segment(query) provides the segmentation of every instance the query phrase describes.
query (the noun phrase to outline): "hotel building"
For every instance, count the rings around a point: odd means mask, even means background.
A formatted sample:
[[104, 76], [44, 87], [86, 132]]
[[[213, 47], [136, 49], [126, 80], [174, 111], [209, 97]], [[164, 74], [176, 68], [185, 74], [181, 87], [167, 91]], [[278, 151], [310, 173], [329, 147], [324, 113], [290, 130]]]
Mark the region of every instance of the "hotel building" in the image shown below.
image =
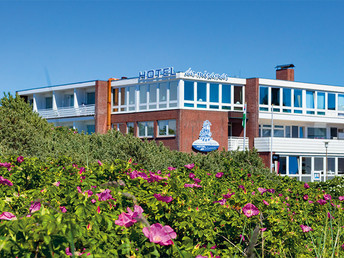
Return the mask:
[[293, 65], [277, 66], [276, 79], [250, 78], [246, 79], [229, 77], [225, 74], [221, 74], [195, 72], [190, 69], [185, 72], [176, 72], [171, 68], [158, 69], [141, 72], [137, 78], [110, 79], [106, 81], [94, 81], [19, 91], [18, 94], [26, 98], [40, 115], [56, 125], [62, 125], [76, 128], [80, 131], [103, 133], [110, 129], [132, 134], [138, 137], [162, 142], [171, 149], [187, 152], [195, 151], [192, 143], [199, 138], [204, 121], [210, 121], [212, 137], [218, 144], [220, 150], [242, 150], [244, 145], [244, 132], [242, 120], [245, 103], [247, 103], [245, 148], [256, 148], [265, 163], [269, 168], [273, 153], [273, 167], [277, 173], [290, 176], [306, 182], [330, 179], [337, 175], [344, 175], [344, 87], [295, 82]]

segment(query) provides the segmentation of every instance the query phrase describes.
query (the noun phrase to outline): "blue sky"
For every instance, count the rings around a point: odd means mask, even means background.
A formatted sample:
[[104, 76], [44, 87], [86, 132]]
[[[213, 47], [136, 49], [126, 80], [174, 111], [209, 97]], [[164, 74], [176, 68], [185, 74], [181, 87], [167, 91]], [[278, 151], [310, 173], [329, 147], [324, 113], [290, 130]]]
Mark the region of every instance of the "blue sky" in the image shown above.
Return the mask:
[[133, 77], [137, 76], [139, 71], [172, 66], [178, 71], [185, 71], [190, 67], [196, 71], [205, 71], [220, 73], [226, 73], [231, 76], [245, 78], [257, 77], [264, 78], [275, 78], [275, 65], [293, 63], [295, 67], [295, 80], [299, 81], [344, 86], [344, 21], [343, 17], [344, 3], [340, 1], [105, 1], [0, 1], [0, 91], [13, 93], [17, 90], [99, 79], [106, 80], [111, 77], [118, 78], [122, 76]]

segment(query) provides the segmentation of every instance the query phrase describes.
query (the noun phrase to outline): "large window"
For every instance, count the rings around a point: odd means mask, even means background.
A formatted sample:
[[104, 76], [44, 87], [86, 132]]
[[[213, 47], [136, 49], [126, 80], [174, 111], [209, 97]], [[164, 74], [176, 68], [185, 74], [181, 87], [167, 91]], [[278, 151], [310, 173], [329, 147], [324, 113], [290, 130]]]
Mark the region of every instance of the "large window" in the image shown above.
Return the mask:
[[86, 104], [89, 105], [94, 105], [95, 103], [95, 92], [88, 92], [87, 95]]
[[206, 102], [207, 100], [207, 96], [206, 98], [207, 92], [207, 84], [202, 82], [198, 82], [197, 85], [197, 101], [200, 102]]
[[210, 102], [219, 102], [219, 84], [210, 84]]
[[316, 139], [324, 139], [328, 138], [326, 136], [326, 128], [320, 128], [308, 127], [307, 136], [307, 138]]
[[177, 107], [177, 96], [178, 82], [176, 81], [172, 81], [174, 82], [170, 82], [169, 99], [170, 103], [169, 101], [169, 107]]
[[340, 111], [344, 111], [344, 95], [340, 94], [338, 96], [338, 110]]
[[222, 84], [222, 103], [230, 104], [231, 102], [231, 85], [227, 84]]
[[294, 175], [292, 174], [296, 175], [294, 174], [299, 174], [299, 158], [301, 157], [297, 156], [289, 156], [289, 174]]
[[280, 104], [280, 88], [271, 88], [271, 104], [275, 106], [279, 106]]
[[149, 109], [156, 109], [157, 107], [157, 84], [153, 84], [149, 85]]
[[154, 137], [154, 122], [152, 121], [148, 121], [146, 122], [138, 122], [138, 136], [141, 137]]
[[52, 97], [46, 97], [45, 100], [45, 109], [52, 109]]
[[317, 108], [320, 109], [325, 109], [325, 93], [323, 92], [318, 92], [317, 95]]
[[241, 86], [234, 86], [234, 104], [243, 104], [243, 87]]
[[134, 122], [128, 122], [127, 125], [127, 134], [131, 134], [134, 135]]
[[192, 81], [185, 81], [184, 84], [184, 100], [189, 101], [194, 101], [194, 82]]
[[336, 95], [332, 93], [328, 93], [328, 110], [335, 110], [336, 104]]
[[296, 89], [294, 89], [294, 107], [297, 107], [302, 108], [302, 90]]
[[259, 92], [260, 104], [264, 105], [268, 105], [268, 87], [263, 87], [262, 85], [259, 89]]
[[283, 106], [287, 107], [291, 107], [291, 89], [285, 88], [283, 88]]
[[175, 136], [176, 134], [176, 120], [161, 120], [159, 121], [158, 122], [158, 128], [159, 136]]
[[147, 101], [148, 89], [148, 85], [140, 85], [139, 88], [139, 109], [142, 110], [146, 110], [147, 108]]

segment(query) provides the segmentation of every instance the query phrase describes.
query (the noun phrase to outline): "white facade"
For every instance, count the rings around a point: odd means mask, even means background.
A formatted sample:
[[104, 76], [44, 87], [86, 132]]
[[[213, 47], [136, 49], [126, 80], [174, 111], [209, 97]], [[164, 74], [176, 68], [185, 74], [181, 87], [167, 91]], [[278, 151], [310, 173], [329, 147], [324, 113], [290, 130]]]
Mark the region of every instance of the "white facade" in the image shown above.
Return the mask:
[[[344, 175], [344, 87], [323, 85], [276, 80], [259, 79], [259, 137], [256, 137], [254, 141], [255, 148], [260, 152], [271, 152], [279, 156], [279, 160], [274, 162], [274, 166], [278, 173], [291, 176], [303, 181], [324, 181], [332, 178], [337, 175]], [[272, 121], [274, 130], [271, 130]]]
[[53, 123], [57, 126], [64, 126], [76, 129], [80, 132], [91, 133], [95, 131], [95, 122], [94, 118], [95, 112], [95, 81], [70, 84], [33, 89], [18, 91], [19, 96], [26, 96], [30, 104], [32, 104], [33, 110], [38, 113], [49, 122]]

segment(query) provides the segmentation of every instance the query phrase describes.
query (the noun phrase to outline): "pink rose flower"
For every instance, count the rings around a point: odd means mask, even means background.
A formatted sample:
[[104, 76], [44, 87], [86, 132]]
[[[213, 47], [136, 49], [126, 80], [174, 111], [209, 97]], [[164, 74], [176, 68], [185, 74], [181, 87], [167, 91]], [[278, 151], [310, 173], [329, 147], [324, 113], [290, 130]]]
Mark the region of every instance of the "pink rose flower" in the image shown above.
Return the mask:
[[267, 201], [263, 200], [263, 203], [268, 206], [269, 206], [269, 203]]
[[301, 228], [303, 232], [307, 232], [312, 231], [314, 230], [309, 226], [304, 225], [300, 225]]
[[188, 164], [186, 165], [183, 166], [189, 169], [193, 169], [195, 165], [196, 164]]
[[40, 202], [36, 202], [32, 204], [29, 209], [30, 213], [33, 213], [40, 210], [41, 207], [41, 203]]
[[140, 216], [143, 212], [143, 210], [140, 206], [136, 205], [134, 207], [134, 211], [132, 211], [128, 206], [127, 209], [128, 213], [122, 212], [119, 216], [118, 220], [115, 221], [115, 224], [121, 226], [129, 227], [133, 225], [133, 224], [137, 222], [136, 218]]
[[176, 168], [172, 167], [171, 167], [166, 168], [170, 171], [176, 170]]
[[66, 213], [67, 211], [67, 210], [64, 206], [60, 206], [60, 209], [62, 213]]
[[143, 232], [146, 237], [149, 238], [150, 242], [152, 242], [163, 246], [172, 245], [173, 243], [172, 239], [175, 239], [177, 236], [173, 229], [169, 226], [168, 225], [164, 226], [163, 227], [160, 223], [156, 223], [156, 224], [151, 225], [149, 230], [147, 227], [143, 228]]
[[248, 218], [259, 214], [260, 211], [259, 210], [256, 206], [250, 203], [249, 203], [245, 205], [242, 209], [243, 212], [246, 217], [248, 217]]
[[59, 181], [55, 182], [52, 184], [57, 187], [59, 187], [60, 183]]
[[99, 159], [98, 162], [99, 166], [102, 166], [103, 165], [101, 161]]
[[19, 156], [18, 158], [17, 156], [17, 161], [18, 163], [22, 163], [24, 161], [24, 157], [23, 156]]
[[99, 196], [98, 197], [98, 201], [105, 201], [111, 199], [113, 199], [112, 195], [110, 194], [111, 190], [107, 189], [102, 192], [95, 195]]
[[330, 194], [324, 194], [324, 199], [327, 200], [331, 200], [332, 198]]
[[304, 186], [305, 189], [308, 189], [309, 187], [308, 183], [305, 183]]
[[221, 178], [222, 177], [224, 173], [223, 172], [219, 172], [218, 174], [217, 172], [215, 176], [218, 178]]
[[316, 201], [321, 205], [323, 205], [327, 203], [327, 201], [322, 199], [320, 199]]
[[0, 184], [4, 185], [13, 186], [13, 184], [10, 180], [6, 179], [1, 176], [0, 177]]
[[339, 196], [339, 200], [341, 201], [344, 201], [344, 196]]
[[154, 196], [157, 200], [162, 201], [168, 203], [172, 201], [173, 200], [172, 196], [163, 196], [160, 194], [154, 194]]
[[0, 220], [15, 220], [17, 219], [15, 215], [10, 212], [2, 212], [4, 213], [0, 214]]

